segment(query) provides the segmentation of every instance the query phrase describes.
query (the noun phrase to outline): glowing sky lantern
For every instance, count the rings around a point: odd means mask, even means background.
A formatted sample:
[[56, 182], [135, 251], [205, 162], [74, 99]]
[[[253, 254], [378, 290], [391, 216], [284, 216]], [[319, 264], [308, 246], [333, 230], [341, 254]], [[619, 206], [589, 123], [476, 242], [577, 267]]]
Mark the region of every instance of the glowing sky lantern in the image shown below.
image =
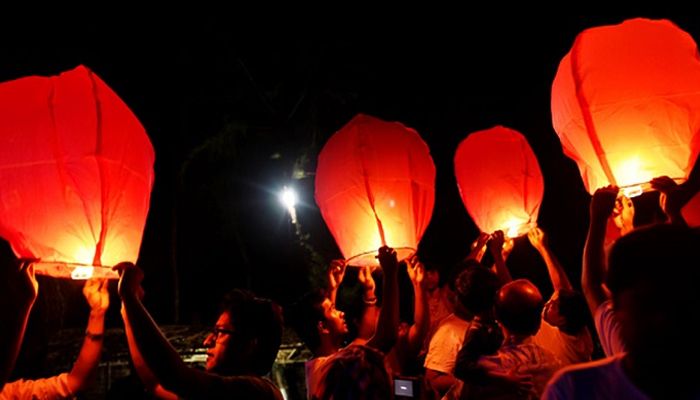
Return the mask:
[[37, 258], [41, 260], [36, 266], [37, 272], [60, 277], [87, 278], [91, 275], [117, 277], [109, 268], [92, 268], [99, 266], [108, 267], [122, 261], [136, 262], [148, 210], [153, 179], [154, 151], [142, 125], [120, 98], [95, 73], [80, 65], [76, 69], [51, 77], [28, 77], [0, 84], [0, 235], [9, 241], [18, 257]]
[[401, 260], [416, 251], [419, 242], [431, 218], [434, 202], [435, 168], [427, 146], [416, 131], [396, 122], [386, 122], [370, 116], [359, 114], [332, 136], [325, 145], [319, 156], [315, 184], [315, 197], [324, 219], [344, 256], [351, 265], [376, 265], [377, 249], [384, 244], [396, 249]]
[[472, 133], [459, 144], [454, 161], [456, 178], [462, 200], [470, 216], [482, 232], [491, 233], [501, 229], [508, 237], [513, 238], [525, 234], [536, 225], [538, 214], [544, 191], [544, 185], [540, 169], [536, 158], [523, 135], [516, 131], [502, 126], [497, 126], [489, 129]]
[[577, 37], [571, 50], [562, 60], [553, 83], [551, 104], [553, 125], [561, 141], [565, 153], [577, 163], [587, 191], [592, 194], [598, 188], [611, 184], [619, 185], [629, 197], [648, 189], [647, 183], [654, 177], [666, 175], [680, 182], [686, 179], [697, 157], [700, 144], [697, 133], [700, 126], [700, 63], [695, 42], [692, 37], [667, 20], [632, 19], [618, 25], [593, 28], [581, 32]]

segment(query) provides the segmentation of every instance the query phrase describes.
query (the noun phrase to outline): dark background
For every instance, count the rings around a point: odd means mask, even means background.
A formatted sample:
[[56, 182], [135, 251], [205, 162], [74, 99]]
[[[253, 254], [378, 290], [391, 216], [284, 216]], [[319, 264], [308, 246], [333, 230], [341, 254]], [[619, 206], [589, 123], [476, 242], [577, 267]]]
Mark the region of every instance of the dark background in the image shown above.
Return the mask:
[[[340, 256], [313, 200], [313, 174], [317, 155], [327, 138], [359, 112], [402, 123], [417, 130], [428, 144], [437, 168], [436, 199], [432, 221], [421, 242], [420, 256], [445, 268], [464, 256], [478, 232], [461, 203], [453, 173], [453, 156], [459, 142], [469, 133], [501, 124], [523, 132], [538, 158], [546, 185], [539, 221], [574, 283], [578, 284], [590, 202], [574, 162], [565, 157], [551, 124], [550, 89], [559, 61], [569, 50], [577, 33], [588, 27], [619, 22], [630, 16], [531, 18], [475, 16], [447, 23], [438, 18], [417, 23], [400, 19], [343, 22], [320, 18], [323, 27], [290, 20], [283, 24], [262, 18], [260, 23], [241, 28], [244, 14], [231, 18], [222, 15], [197, 18], [131, 17], [115, 22], [83, 18], [34, 20], [3, 36], [0, 63], [0, 82], [31, 75], [54, 75], [83, 63], [94, 71], [130, 106], [147, 130], [156, 152], [156, 178], [139, 260], [145, 272], [146, 305], [160, 323], [212, 323], [218, 300], [232, 287], [247, 287], [287, 305], [311, 286], [315, 265]], [[78, 283], [42, 279], [42, 300], [36, 304], [53, 326], [83, 325], [85, 312]], [[546, 296], [550, 290], [544, 266], [524, 238], [519, 240], [509, 263], [516, 277], [525, 276], [539, 282]], [[303, 247], [276, 195], [284, 184], [296, 187], [302, 201], [297, 211], [307, 247]], [[700, 37], [700, 18], [645, 14], [653, 18], [667, 17], [695, 37]], [[116, 297], [107, 325], [120, 326]], [[637, 207], [652, 209], [656, 200], [641, 198]]]

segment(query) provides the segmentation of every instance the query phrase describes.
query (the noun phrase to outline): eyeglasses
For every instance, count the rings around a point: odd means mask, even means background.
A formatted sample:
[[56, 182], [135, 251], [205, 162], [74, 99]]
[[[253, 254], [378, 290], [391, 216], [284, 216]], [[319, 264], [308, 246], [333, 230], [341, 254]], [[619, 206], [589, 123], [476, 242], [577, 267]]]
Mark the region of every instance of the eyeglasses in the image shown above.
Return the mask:
[[210, 331], [210, 333], [213, 337], [214, 340], [218, 340], [221, 336], [223, 334], [231, 335], [234, 334], [234, 331], [217, 327], [213, 327]]

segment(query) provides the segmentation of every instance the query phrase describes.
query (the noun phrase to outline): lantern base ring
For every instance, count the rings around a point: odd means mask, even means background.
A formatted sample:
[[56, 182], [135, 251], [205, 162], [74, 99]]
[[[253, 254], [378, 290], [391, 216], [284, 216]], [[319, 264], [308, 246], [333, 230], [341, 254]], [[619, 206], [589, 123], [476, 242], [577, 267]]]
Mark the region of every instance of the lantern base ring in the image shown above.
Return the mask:
[[[355, 255], [349, 258], [346, 262], [348, 266], [362, 267], [366, 266], [377, 267], [379, 266], [379, 262], [376, 257], [377, 257], [377, 250], [367, 252]], [[398, 262], [408, 258], [416, 253], [416, 249], [409, 247], [398, 247], [393, 249], [397, 252], [397, 256]]]
[[[622, 186], [620, 188], [620, 193], [629, 198], [636, 197], [646, 192], [652, 191], [653, 189], [650, 182], [643, 182]], [[687, 180], [684, 178], [671, 178], [679, 185]]]
[[119, 279], [118, 271], [114, 271], [108, 266], [98, 266], [76, 263], [69, 263], [53, 261], [38, 261], [33, 263], [36, 274], [59, 278], [82, 280], [94, 278]]

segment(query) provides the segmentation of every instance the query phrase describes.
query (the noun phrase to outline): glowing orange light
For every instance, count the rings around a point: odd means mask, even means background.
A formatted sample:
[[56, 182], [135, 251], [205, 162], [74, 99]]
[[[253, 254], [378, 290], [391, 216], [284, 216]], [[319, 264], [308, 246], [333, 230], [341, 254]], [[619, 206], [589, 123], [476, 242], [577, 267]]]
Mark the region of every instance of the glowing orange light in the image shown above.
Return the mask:
[[460, 143], [455, 156], [455, 174], [462, 199], [467, 211], [481, 231], [491, 233], [500, 229], [511, 239], [525, 234], [536, 225], [539, 209], [542, 199], [544, 188], [541, 172], [535, 156], [524, 137], [516, 131], [502, 126], [498, 126], [485, 130], [472, 133]]
[[632, 19], [618, 25], [597, 27], [585, 30], [578, 35], [569, 53], [562, 59], [552, 86], [551, 104], [553, 125], [561, 141], [564, 152], [577, 163], [587, 191], [592, 194], [596, 189], [611, 184], [618, 185], [629, 198], [651, 188], [647, 183], [654, 177], [666, 175], [680, 182], [686, 179], [700, 151], [700, 112], [700, 62], [697, 56], [697, 47], [692, 37], [667, 20]]
[[320, 153], [316, 175], [315, 198], [324, 219], [345, 258], [353, 265], [377, 265], [375, 256], [378, 248], [385, 244], [397, 250], [400, 260], [414, 253], [431, 217], [434, 201], [435, 168], [427, 146], [416, 131], [396, 122], [386, 122], [360, 113], [330, 138]]

